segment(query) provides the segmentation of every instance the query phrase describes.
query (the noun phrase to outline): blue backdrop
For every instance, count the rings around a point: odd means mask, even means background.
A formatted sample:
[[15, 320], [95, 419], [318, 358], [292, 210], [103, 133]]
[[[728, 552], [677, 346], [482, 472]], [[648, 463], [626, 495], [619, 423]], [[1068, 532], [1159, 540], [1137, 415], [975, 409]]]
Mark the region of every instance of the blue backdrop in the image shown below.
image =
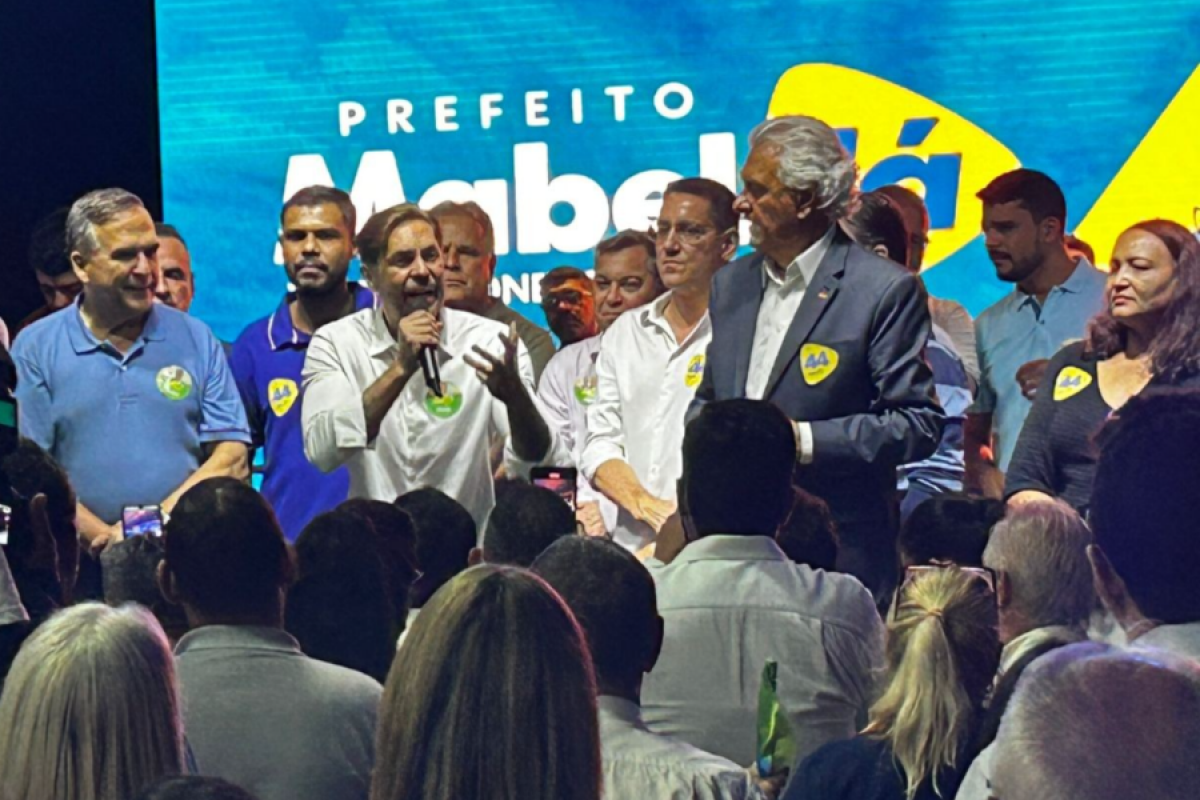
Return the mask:
[[[1070, 218], [1104, 255], [1119, 225], [1144, 216], [1173, 216], [1187, 222], [1200, 199], [1195, 134], [1182, 134], [1180, 118], [1196, 119], [1200, 79], [1189, 82], [1200, 60], [1200, 6], [1193, 0], [1134, 1], [1062, 0], [1054, 4], [990, 0], [637, 2], [346, 0], [158, 0], [157, 15], [165, 219], [179, 226], [191, 245], [197, 284], [196, 312], [226, 339], [277, 304], [287, 278], [274, 260], [279, 208], [286, 192], [319, 181], [352, 190], [362, 221], [374, 206], [476, 194], [500, 227], [499, 291], [519, 310], [541, 322], [528, 276], [563, 263], [591, 266], [587, 249], [616, 225], [648, 224], [655, 193], [673, 172], [735, 182], [751, 127], [769, 113], [815, 113], [838, 127], [859, 155], [866, 182], [913, 177], [937, 209], [927, 282], [935, 294], [959, 298], [975, 314], [1010, 288], [996, 281], [979, 239], [976, 191], [993, 175], [1018, 163], [1052, 173], [1067, 193]], [[1150, 188], [1161, 208], [1147, 208]]]

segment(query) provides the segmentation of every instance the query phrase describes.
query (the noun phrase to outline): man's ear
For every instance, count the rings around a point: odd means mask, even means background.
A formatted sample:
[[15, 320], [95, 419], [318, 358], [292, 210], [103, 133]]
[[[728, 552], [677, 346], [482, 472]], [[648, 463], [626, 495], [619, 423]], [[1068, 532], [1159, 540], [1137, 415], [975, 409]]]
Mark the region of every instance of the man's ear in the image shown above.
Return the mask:
[[875, 244], [870, 249], [878, 255], [886, 259], [890, 259], [891, 257], [889, 252], [886, 246], [882, 244]]
[[803, 190], [793, 190], [791, 192], [796, 209], [795, 217], [799, 220], [803, 220], [808, 218], [815, 212], [816, 200], [816, 196], [815, 192], [809, 189]]
[[81, 283], [86, 285], [89, 281], [88, 275], [86, 269], [87, 262], [82, 253], [76, 251], [72, 251], [69, 257], [73, 271]]
[[1146, 618], [1128, 592], [1125, 582], [1116, 571], [1100, 546], [1095, 544], [1087, 546], [1087, 554], [1092, 568], [1094, 588], [1103, 605], [1113, 617], [1127, 632], [1141, 623], [1146, 622]]
[[164, 598], [172, 605], [181, 605], [182, 601], [173, 574], [169, 569], [165, 559], [159, 562], [156, 572], [156, 578], [159, 589]]
[[1000, 609], [1008, 608], [1012, 602], [1012, 593], [1011, 578], [1008, 572], [1000, 571], [996, 577], [996, 593], [997, 607]]
[[656, 614], [654, 619], [653, 628], [653, 638], [646, 656], [646, 662], [643, 666], [643, 673], [649, 674], [656, 665], [660, 656], [665, 636], [665, 623], [662, 617]]
[[[497, 257], [494, 252], [489, 255], [486, 264], [486, 269], [489, 283], [494, 278], [497, 261]], [[490, 293], [490, 285], [489, 287], [489, 295]]]
[[482, 549], [479, 547], [473, 547], [470, 552], [468, 558], [468, 567], [474, 567], [484, 563]]
[[722, 245], [721, 256], [724, 262], [732, 261], [736, 256], [739, 240], [738, 230], [736, 225], [724, 234], [725, 239]]

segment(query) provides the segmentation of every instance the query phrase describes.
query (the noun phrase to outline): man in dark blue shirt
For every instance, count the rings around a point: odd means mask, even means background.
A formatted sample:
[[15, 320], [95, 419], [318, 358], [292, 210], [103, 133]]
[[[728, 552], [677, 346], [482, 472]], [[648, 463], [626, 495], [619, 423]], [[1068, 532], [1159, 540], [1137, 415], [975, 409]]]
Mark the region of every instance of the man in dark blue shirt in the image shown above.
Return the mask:
[[280, 240], [286, 272], [296, 291], [287, 294], [276, 312], [247, 326], [234, 345], [230, 362], [249, 420], [254, 446], [264, 448], [264, 478], [261, 490], [273, 507], [288, 541], [294, 540], [311, 518], [334, 507], [347, 498], [349, 479], [344, 468], [325, 475], [305, 458], [301, 428], [301, 372], [311, 335], [321, 326], [374, 304], [374, 294], [364, 286], [346, 282], [349, 265], [354, 253], [355, 210], [348, 195], [339, 189], [311, 186], [296, 193], [282, 207]]

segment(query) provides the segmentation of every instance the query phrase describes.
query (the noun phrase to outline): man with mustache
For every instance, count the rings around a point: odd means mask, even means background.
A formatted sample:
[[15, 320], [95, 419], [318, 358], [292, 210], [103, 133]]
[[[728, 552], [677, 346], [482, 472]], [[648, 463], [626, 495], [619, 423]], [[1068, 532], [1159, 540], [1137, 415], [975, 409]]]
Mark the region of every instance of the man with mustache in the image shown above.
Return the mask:
[[975, 322], [980, 374], [976, 399], [968, 413], [964, 430], [965, 488], [1000, 500], [1003, 494], [1004, 474], [1049, 360], [1067, 341], [1083, 337], [1089, 319], [1102, 309], [1106, 277], [1083, 257], [1072, 256], [1066, 246], [1066, 200], [1060, 188], [1047, 174], [1020, 168], [999, 176], [977, 194], [983, 204], [982, 228], [987, 250], [1000, 280], [1016, 284], [1014, 291], [984, 311]]
[[229, 361], [247, 412], [254, 446], [264, 450], [263, 494], [272, 505], [285, 536], [292, 542], [313, 517], [336, 506], [348, 497], [349, 477], [344, 468], [325, 474], [311, 465], [304, 455], [300, 407], [301, 374], [307, 349], [314, 333], [324, 325], [374, 305], [374, 294], [366, 287], [346, 280], [355, 249], [356, 210], [346, 192], [335, 188], [316, 186], [300, 190], [283, 205], [279, 238], [287, 276], [293, 287], [273, 314], [249, 324], [237, 339]]
[[[380, 308], [360, 311], [321, 328], [311, 340], [304, 367], [302, 422], [305, 452], [311, 463], [327, 473], [345, 464], [350, 474], [350, 495], [392, 502], [400, 495], [425, 486], [439, 489], [465, 506], [482, 532], [495, 502], [488, 446], [493, 437], [505, 439], [508, 470], [519, 473], [532, 464], [549, 460], [552, 437], [534, 401], [534, 378], [528, 354], [514, 327], [443, 306], [444, 262], [440, 225], [430, 214], [409, 203], [380, 213], [391, 215], [378, 238], [383, 242], [379, 262], [368, 266], [368, 276], [380, 294]], [[423, 350], [436, 362], [441, 382], [427, 383], [422, 368]]]
[[84, 286], [83, 297], [72, 306], [32, 325], [17, 339], [12, 355], [17, 366], [20, 433], [40, 445], [65, 468], [78, 495], [77, 524], [81, 539], [95, 552], [124, 538], [121, 520], [124, 505], [160, 505], [167, 514], [188, 488], [210, 477], [247, 478], [249, 433], [242, 404], [219, 342], [204, 323], [156, 302], [158, 241], [153, 221], [139, 198], [121, 189], [103, 189], [86, 194], [72, 206], [66, 221], [66, 244], [74, 273]]

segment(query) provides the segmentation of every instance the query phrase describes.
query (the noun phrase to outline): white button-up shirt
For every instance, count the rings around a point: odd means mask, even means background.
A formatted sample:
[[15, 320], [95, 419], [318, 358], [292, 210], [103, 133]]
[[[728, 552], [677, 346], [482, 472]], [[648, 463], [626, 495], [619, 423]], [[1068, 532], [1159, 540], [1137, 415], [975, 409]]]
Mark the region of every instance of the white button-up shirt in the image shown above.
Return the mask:
[[[545, 420], [561, 446], [570, 456], [569, 463], [556, 465], [580, 468], [587, 435], [587, 413], [597, 396], [597, 374], [596, 367], [601, 345], [601, 336], [597, 335], [569, 345], [554, 355], [545, 367], [538, 385], [538, 397]], [[617, 506], [592, 486], [582, 472], [577, 479], [577, 499], [579, 503], [592, 502], [598, 503], [607, 531], [612, 531], [616, 524]]]
[[780, 275], [777, 266], [768, 258], [763, 261], [764, 294], [759, 308], [745, 390], [748, 399], [764, 399], [770, 377], [784, 339], [798, 311], [807, 289], [830, 246], [834, 230], [832, 226], [824, 236], [795, 258]]
[[[628, 462], [647, 491], [659, 498], [675, 500], [677, 480], [682, 472], [682, 444], [686, 412], [702, 377], [708, 343], [711, 339], [711, 323], [707, 313], [683, 342], [678, 342], [664, 313], [671, 296], [669, 292], [652, 303], [622, 314], [604, 334], [597, 366], [597, 398], [588, 410], [587, 440], [580, 463], [587, 480], [593, 481], [598, 467], [614, 458]], [[613, 534], [614, 541], [635, 552], [654, 540], [655, 534], [652, 528], [620, 508]]]
[[[474, 519], [481, 538], [495, 500], [488, 446], [493, 436], [510, 437], [506, 405], [494, 398], [463, 358], [477, 345], [498, 357], [504, 356], [500, 334], [507, 334], [507, 326], [475, 315], [446, 308], [440, 314], [444, 325], [438, 355], [441, 378], [447, 390], [443, 399], [433, 397], [419, 374], [410, 379], [382, 421], [377, 439], [368, 442], [362, 395], [395, 361], [397, 345], [379, 310], [366, 309], [322, 327], [310, 341], [303, 371], [302, 422], [306, 457], [319, 468], [328, 472], [345, 463], [350, 476], [349, 495], [392, 502], [401, 494], [427, 486], [439, 489], [462, 504]], [[518, 342], [518, 369], [529, 396], [535, 397], [533, 371], [525, 346]], [[511, 471], [522, 473], [530, 464], [517, 460], [508, 441], [505, 454]]]
[[604, 793], [605, 800], [668, 800], [675, 798], [690, 800], [753, 800], [762, 796], [746, 770], [727, 760], [700, 750], [682, 741], [652, 732], [643, 722], [639, 706], [629, 700], [602, 694], [597, 701], [601, 744]]
[[647, 563], [656, 584], [659, 612], [665, 622], [665, 639], [659, 662], [643, 682], [642, 713], [651, 729], [680, 739], [739, 764], [752, 764], [756, 756], [758, 695], [764, 666], [769, 659], [778, 663], [778, 698], [794, 733], [800, 760], [827, 742], [852, 738], [864, 723], [884, 668], [884, 627], [869, 592], [852, 576], [821, 571], [791, 562], [770, 537], [710, 535], [689, 543], [671, 564]]

